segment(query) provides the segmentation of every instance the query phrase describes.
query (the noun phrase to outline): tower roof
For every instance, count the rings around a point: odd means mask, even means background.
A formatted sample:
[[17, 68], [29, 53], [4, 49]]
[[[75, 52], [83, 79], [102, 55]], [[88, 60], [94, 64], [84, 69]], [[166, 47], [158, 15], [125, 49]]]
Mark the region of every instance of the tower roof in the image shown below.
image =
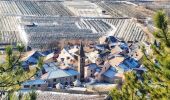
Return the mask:
[[80, 47], [80, 51], [79, 52], [81, 57], [85, 57], [85, 55], [83, 45], [81, 40]]

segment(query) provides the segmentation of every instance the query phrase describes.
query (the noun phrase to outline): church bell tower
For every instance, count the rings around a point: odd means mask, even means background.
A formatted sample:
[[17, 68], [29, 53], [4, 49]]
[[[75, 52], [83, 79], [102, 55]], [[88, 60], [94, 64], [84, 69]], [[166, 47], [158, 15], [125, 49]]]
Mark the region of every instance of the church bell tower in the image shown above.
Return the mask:
[[82, 42], [80, 44], [79, 55], [80, 53], [78, 60], [78, 71], [80, 74], [80, 81], [83, 82], [84, 80], [84, 74], [85, 60], [85, 55]]

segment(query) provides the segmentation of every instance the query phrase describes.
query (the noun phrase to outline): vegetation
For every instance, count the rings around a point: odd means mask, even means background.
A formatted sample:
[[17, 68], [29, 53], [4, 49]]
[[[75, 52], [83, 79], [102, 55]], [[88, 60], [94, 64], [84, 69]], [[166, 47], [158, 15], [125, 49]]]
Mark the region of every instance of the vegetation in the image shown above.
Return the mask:
[[21, 58], [24, 48], [24, 46], [20, 45], [21, 46], [17, 46], [17, 50], [19, 51], [13, 51], [12, 47], [7, 47], [6, 50], [6, 55], [5, 55], [6, 57], [5, 62], [0, 64], [0, 92], [2, 93], [6, 92], [9, 93], [16, 90], [20, 88], [21, 83], [22, 83], [27, 80], [28, 80], [35, 75], [35, 74], [43, 64], [43, 62], [42, 57], [40, 60], [39, 58], [38, 66], [34, 69], [28, 70], [30, 71], [25, 71], [22, 66], [21, 64], [22, 64]]
[[142, 52], [143, 50], [144, 55], [141, 62], [146, 67], [147, 71], [141, 74], [136, 73], [135, 71], [131, 72], [127, 72], [125, 75], [125, 80], [124, 84], [120, 87], [116, 88], [111, 91], [110, 92], [110, 96], [111, 96], [113, 100], [145, 100], [148, 98], [152, 100], [168, 100], [170, 97], [170, 92], [169, 94], [170, 88], [170, 50], [168, 29], [167, 18], [165, 15], [166, 14], [162, 11], [158, 11], [155, 16], [154, 18], [155, 24], [161, 34], [156, 34], [155, 41], [152, 45], [151, 43], [151, 51], [148, 51], [148, 48], [142, 47]]
[[31, 91], [31, 92], [24, 94], [18, 92], [18, 94], [15, 92], [10, 92], [6, 95], [8, 96], [6, 96], [1, 100], [36, 100], [37, 98], [37, 93], [35, 91]]
[[156, 35], [160, 36], [158, 37], [162, 37], [162, 40], [165, 41], [167, 46], [170, 46], [169, 34], [168, 25], [168, 16], [165, 15], [167, 14], [163, 11], [162, 10], [158, 11], [154, 17], [154, 19], [155, 25], [158, 29], [157, 33], [160, 33]]
[[35, 91], [31, 91], [33, 92], [29, 93], [30, 100], [36, 100], [37, 96], [37, 93]]

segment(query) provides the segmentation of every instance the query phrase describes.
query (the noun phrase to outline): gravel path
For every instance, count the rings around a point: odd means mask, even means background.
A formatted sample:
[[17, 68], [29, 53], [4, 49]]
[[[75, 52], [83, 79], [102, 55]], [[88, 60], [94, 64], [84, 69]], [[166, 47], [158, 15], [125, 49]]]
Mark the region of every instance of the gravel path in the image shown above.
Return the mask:
[[38, 99], [36, 100], [104, 100], [105, 96], [103, 94], [102, 96], [96, 95], [92, 95], [78, 94], [74, 94], [64, 93], [50, 92], [40, 92], [42, 93], [38, 93]]

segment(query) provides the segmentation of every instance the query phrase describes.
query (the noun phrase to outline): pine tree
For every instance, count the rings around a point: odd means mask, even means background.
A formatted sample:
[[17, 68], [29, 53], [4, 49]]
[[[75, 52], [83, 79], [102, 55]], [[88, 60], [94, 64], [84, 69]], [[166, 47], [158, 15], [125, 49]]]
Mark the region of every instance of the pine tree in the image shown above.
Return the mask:
[[34, 91], [33, 91], [29, 93], [30, 100], [36, 100], [37, 96], [37, 93]]
[[35, 69], [29, 71], [25, 71], [22, 66], [21, 57], [24, 50], [24, 46], [20, 45], [21, 46], [17, 46], [17, 51], [13, 51], [12, 47], [8, 46], [6, 49], [6, 58], [4, 63], [0, 64], [0, 91], [2, 92], [6, 92], [13, 91], [19, 89], [21, 84], [25, 81], [28, 80], [35, 75], [35, 74], [40, 68], [43, 64], [43, 60], [44, 59], [40, 58], [37, 66]]
[[159, 33], [162, 33], [159, 35], [164, 35], [162, 36], [165, 41], [167, 46], [170, 46], [169, 34], [168, 29], [168, 16], [166, 16], [165, 12], [162, 10], [160, 10], [155, 14], [154, 19], [155, 25], [159, 30], [158, 29]]

